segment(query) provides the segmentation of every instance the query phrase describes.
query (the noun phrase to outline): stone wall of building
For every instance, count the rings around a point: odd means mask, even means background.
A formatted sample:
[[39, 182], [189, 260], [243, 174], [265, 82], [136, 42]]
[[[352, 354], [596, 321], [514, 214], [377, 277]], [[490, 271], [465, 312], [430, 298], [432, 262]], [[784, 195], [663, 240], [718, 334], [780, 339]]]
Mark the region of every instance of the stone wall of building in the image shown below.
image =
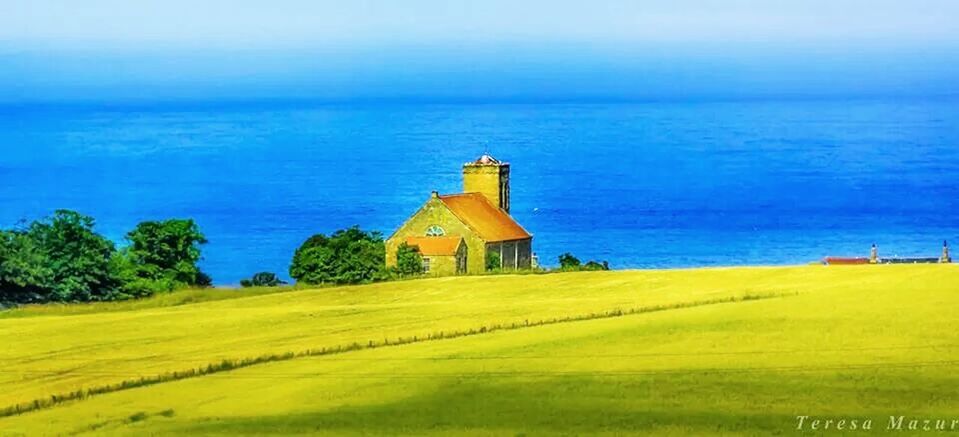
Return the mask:
[[434, 276], [450, 276], [456, 274], [457, 261], [455, 256], [438, 256], [435, 255], [431, 256], [423, 256], [429, 259], [430, 270], [427, 275]]
[[446, 206], [437, 198], [433, 197], [412, 217], [397, 230], [386, 242], [386, 258], [387, 266], [396, 266], [396, 248], [410, 236], [425, 236], [428, 228], [433, 225], [437, 225], [443, 228], [446, 235], [463, 237], [467, 248], [467, 273], [481, 273], [485, 271], [485, 242], [478, 237], [473, 230], [468, 227], [452, 214]]

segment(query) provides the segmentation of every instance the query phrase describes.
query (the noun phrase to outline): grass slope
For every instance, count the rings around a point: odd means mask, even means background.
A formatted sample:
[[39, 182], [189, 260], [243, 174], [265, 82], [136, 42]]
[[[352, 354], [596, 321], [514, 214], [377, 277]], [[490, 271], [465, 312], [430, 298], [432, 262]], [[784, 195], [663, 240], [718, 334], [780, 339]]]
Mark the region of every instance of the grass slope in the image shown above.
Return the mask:
[[[952, 418], [959, 409], [955, 369], [959, 364], [959, 334], [954, 327], [959, 299], [959, 270], [954, 265], [758, 268], [586, 273], [537, 276], [439, 279], [279, 294], [163, 308], [0, 320], [0, 335], [19, 339], [0, 352], [0, 404], [12, 404], [68, 390], [200, 365], [221, 359], [454, 330], [632, 308], [687, 307], [670, 310], [483, 333], [466, 337], [289, 360], [97, 396], [14, 417], [0, 418], [0, 429], [10, 433], [234, 433], [305, 432], [430, 434], [456, 432], [480, 434], [623, 432], [768, 434], [794, 432], [796, 414], [873, 418], [882, 429], [890, 413]], [[689, 307], [726, 297], [783, 295], [785, 297]]]

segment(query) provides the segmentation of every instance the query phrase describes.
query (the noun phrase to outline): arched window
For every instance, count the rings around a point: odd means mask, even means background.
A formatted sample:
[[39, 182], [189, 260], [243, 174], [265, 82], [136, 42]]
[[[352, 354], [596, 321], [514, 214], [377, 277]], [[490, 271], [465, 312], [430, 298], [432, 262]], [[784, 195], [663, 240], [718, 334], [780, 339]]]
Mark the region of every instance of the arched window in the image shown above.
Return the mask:
[[432, 225], [427, 228], [426, 232], [426, 236], [444, 236], [445, 232], [443, 228], [437, 225]]

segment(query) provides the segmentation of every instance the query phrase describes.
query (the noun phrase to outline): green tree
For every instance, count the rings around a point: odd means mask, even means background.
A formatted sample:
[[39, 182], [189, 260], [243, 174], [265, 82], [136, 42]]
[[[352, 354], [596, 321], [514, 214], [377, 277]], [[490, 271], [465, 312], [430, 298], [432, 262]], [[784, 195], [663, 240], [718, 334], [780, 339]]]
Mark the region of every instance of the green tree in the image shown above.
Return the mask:
[[111, 271], [114, 276], [117, 286], [113, 291], [111, 300], [119, 300], [146, 297], [159, 293], [173, 291], [178, 285], [171, 279], [155, 274], [154, 270], [146, 266], [139, 265], [135, 259], [130, 254], [129, 247], [115, 253], [111, 260]]
[[581, 264], [580, 260], [571, 254], [572, 253], [567, 252], [559, 256], [560, 268], [564, 270], [578, 270]]
[[269, 272], [260, 272], [255, 274], [249, 279], [243, 279], [240, 283], [243, 288], [251, 287], [273, 287], [285, 284], [287, 283], [279, 279], [275, 273]]
[[93, 218], [73, 211], [58, 210], [51, 217], [34, 222], [24, 229], [1, 232], [0, 241], [0, 298], [13, 302], [76, 301], [101, 300], [108, 298], [115, 284], [110, 271], [110, 260], [115, 250], [113, 243], [95, 232]]
[[202, 257], [200, 246], [208, 242], [195, 222], [189, 219], [172, 219], [164, 221], [152, 221], [142, 222], [126, 236], [129, 245], [113, 263], [117, 275], [124, 284], [129, 284], [126, 292], [134, 296], [138, 296], [161, 290], [169, 291], [175, 288], [185, 286], [208, 286], [210, 281], [209, 277], [200, 270], [198, 263]]
[[51, 283], [45, 285], [49, 292], [47, 300], [56, 301], [76, 301], [99, 300], [105, 298], [114, 284], [110, 270], [110, 260], [115, 250], [114, 244], [93, 231], [95, 219], [73, 211], [57, 210], [50, 219], [34, 222], [28, 232], [29, 236], [41, 249], [44, 254], [52, 272]]
[[424, 274], [423, 258], [420, 253], [418, 246], [411, 246], [405, 243], [402, 243], [398, 246], [396, 255], [397, 259], [396, 269], [398, 274], [402, 276], [414, 276]]
[[337, 231], [328, 237], [322, 234], [313, 235], [297, 249], [293, 257], [290, 268], [290, 276], [299, 282], [314, 284], [334, 283], [341, 284], [366, 282], [384, 279], [387, 274], [385, 270], [385, 249], [382, 235], [378, 232], [366, 232], [355, 226], [348, 229]]
[[37, 222], [32, 226], [31, 231], [44, 248], [48, 258], [52, 263], [54, 285], [51, 300], [68, 301], [98, 300], [107, 296], [114, 285], [110, 271], [110, 260], [115, 250], [114, 244], [93, 231], [95, 221], [92, 217], [86, 216], [73, 211], [57, 210], [49, 222]]
[[0, 230], [0, 302], [14, 302], [18, 303], [41, 302], [46, 301], [53, 283], [53, 272], [47, 255], [28, 233], [24, 231], [6, 231]]

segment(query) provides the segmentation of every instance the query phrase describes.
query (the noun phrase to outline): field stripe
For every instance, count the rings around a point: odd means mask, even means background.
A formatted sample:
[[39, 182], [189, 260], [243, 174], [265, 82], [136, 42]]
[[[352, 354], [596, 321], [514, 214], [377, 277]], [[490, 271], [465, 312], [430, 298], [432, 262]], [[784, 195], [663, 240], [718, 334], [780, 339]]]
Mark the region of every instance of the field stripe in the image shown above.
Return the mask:
[[[525, 355], [519, 356], [497, 355], [470, 357], [388, 357], [366, 358], [343, 356], [328, 359], [336, 361], [479, 361], [553, 359], [605, 358], [684, 357], [763, 355], [811, 354], [810, 349], [759, 349], [757, 350], [731, 351], [645, 353], [627, 353], [584, 355]], [[816, 349], [815, 354], [903, 350], [930, 350], [943, 349], [948, 350], [959, 349], [959, 344], [945, 343], [936, 344], [889, 346], [852, 347]], [[100, 371], [75, 371], [49, 370], [5, 371], [0, 366], [0, 373], [30, 375], [59, 375], [64, 373], [90, 375], [114, 375], [139, 377], [144, 375], [139, 373]], [[90, 360], [79, 358], [49, 358], [42, 361], [65, 362], [117, 362], [142, 360], [142, 356], [127, 358], [96, 360]], [[197, 360], [163, 358], [151, 361], [162, 363], [194, 362]]]
[[[469, 378], [512, 377], [552, 377], [563, 376], [608, 377], [689, 374], [704, 375], [773, 372], [810, 372], [856, 370], [914, 368], [949, 366], [959, 366], [959, 360], [936, 360], [932, 361], [917, 361], [870, 363], [849, 363], [833, 365], [813, 366], [763, 366], [724, 368], [720, 367], [702, 368], [680, 368], [645, 370], [600, 371], [486, 371], [465, 373], [449, 372], [374, 373], [368, 372], [274, 372], [243, 376], [232, 376], [231, 379], [246, 380], [260, 380], [314, 378], [354, 378], [363, 379], [370, 378], [431, 379], [441, 377]], [[103, 372], [90, 374], [97, 376], [133, 376], [128, 374]], [[582, 356], [581, 358], [594, 358], [591, 356]]]

